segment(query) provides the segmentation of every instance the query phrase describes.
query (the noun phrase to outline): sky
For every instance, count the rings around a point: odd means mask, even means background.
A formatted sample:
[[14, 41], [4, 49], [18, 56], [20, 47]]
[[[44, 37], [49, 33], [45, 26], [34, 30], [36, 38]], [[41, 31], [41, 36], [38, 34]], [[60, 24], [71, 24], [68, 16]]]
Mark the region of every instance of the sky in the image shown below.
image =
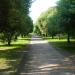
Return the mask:
[[34, 0], [36, 1], [32, 3], [30, 10], [30, 15], [29, 13], [30, 16], [33, 20], [35, 22], [42, 12], [46, 11], [48, 8], [56, 5], [56, 2], [59, 0]]

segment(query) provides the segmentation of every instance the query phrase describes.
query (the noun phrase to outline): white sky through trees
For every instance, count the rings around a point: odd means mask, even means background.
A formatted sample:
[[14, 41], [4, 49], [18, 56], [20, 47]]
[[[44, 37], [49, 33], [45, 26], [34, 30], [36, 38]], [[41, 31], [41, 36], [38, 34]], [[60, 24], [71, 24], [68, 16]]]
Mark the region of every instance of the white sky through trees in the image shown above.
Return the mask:
[[35, 22], [38, 17], [39, 17], [41, 13], [47, 10], [48, 8], [56, 5], [56, 2], [59, 0], [35, 0], [35, 2], [33, 2], [31, 7], [30, 10], [30, 15], [34, 22]]

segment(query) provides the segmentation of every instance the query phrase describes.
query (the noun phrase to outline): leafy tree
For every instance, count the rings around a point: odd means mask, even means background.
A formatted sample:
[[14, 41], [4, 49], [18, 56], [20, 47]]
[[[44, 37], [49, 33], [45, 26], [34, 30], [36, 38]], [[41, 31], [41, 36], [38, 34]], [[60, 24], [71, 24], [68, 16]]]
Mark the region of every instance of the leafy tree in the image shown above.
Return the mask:
[[48, 22], [47, 26], [48, 24], [48, 34], [52, 36], [52, 38], [57, 34], [59, 30], [57, 20], [57, 12], [56, 7], [52, 7], [54, 8], [49, 8], [48, 11], [50, 11], [50, 12], [47, 19], [48, 19], [47, 23]]
[[[40, 33], [42, 36], [47, 36], [47, 32], [48, 34], [47, 30], [48, 26], [47, 28], [47, 13], [43, 12], [39, 17], [35, 24], [36, 26], [36, 30], [38, 33], [40, 30]], [[38, 32], [37, 30], [38, 30], [39, 30]], [[37, 29], [37, 28], [38, 28], [39, 29]]]
[[[31, 0], [1, 0], [0, 3], [0, 33], [4, 34], [1, 36], [3, 40], [3, 41], [7, 41], [9, 46], [11, 42], [11, 40], [15, 39], [13, 37], [17, 35], [18, 34], [20, 34], [21, 28], [23, 28], [24, 31], [25, 27], [27, 27], [27, 25], [29, 25], [28, 28], [28, 32], [27, 29], [26, 30], [26, 34], [29, 33], [30, 29], [30, 26], [32, 26], [32, 20], [31, 22], [30, 18], [25, 18], [28, 16], [29, 10], [31, 4]], [[25, 16], [24, 20], [22, 19], [24, 15], [24, 18]], [[24, 22], [25, 21], [24, 25], [21, 24], [24, 24], [21, 22]], [[25, 26], [23, 27], [21, 26]]]
[[58, 21], [60, 26], [59, 26], [62, 31], [62, 32], [67, 33], [68, 37], [67, 40], [68, 38], [68, 42], [70, 42], [70, 37], [72, 33], [74, 33], [75, 24], [74, 26], [75, 23], [74, 18], [75, 20], [75, 9], [74, 11], [75, 7], [75, 1], [73, 0], [60, 0], [58, 3], [57, 9], [58, 11], [59, 20]]
[[27, 35], [33, 31], [33, 23], [32, 19], [28, 16], [24, 16], [26, 17], [22, 16], [21, 21], [22, 25], [21, 23], [20, 32], [20, 34], [23, 36]]
[[41, 32], [37, 25], [35, 25], [34, 28], [33, 32], [39, 35], [41, 35]]
[[57, 20], [56, 13], [57, 12], [55, 7], [50, 7], [49, 9], [41, 14], [36, 23], [36, 24], [38, 27], [42, 35], [43, 34], [44, 36], [51, 35], [53, 37], [57, 32], [57, 25], [56, 18]]

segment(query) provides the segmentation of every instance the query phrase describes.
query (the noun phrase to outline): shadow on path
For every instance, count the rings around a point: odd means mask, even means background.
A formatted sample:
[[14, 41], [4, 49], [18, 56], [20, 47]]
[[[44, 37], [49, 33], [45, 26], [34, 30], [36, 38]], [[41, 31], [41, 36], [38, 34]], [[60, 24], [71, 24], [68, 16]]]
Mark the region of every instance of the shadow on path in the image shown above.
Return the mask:
[[73, 56], [67, 56], [61, 53], [55, 49], [46, 41], [41, 39], [40, 37], [36, 36], [37, 37], [32, 37], [32, 39], [30, 43], [30, 44], [27, 49], [28, 49], [28, 52], [26, 53], [24, 53], [23, 57], [20, 64], [19, 65], [19, 66], [15, 75], [75, 75], [75, 66], [74, 62], [69, 58]]

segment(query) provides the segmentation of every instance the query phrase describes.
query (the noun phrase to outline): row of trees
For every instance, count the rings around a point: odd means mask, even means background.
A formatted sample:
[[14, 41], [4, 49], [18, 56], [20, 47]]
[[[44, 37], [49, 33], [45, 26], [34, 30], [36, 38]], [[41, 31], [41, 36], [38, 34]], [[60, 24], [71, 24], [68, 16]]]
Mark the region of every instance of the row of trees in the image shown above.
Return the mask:
[[32, 1], [30, 0], [1, 0], [0, 3], [0, 39], [4, 41], [4, 42], [8, 42], [8, 44], [9, 46], [12, 40], [17, 38], [18, 35], [23, 35], [21, 36], [26, 35], [28, 34], [28, 33], [32, 31], [33, 26], [33, 22], [31, 18], [30, 18], [28, 14], [29, 14], [29, 9]]
[[40, 31], [40, 34], [45, 36], [50, 35], [52, 36], [53, 39], [53, 36], [57, 35], [55, 34], [60, 34], [58, 35], [62, 34], [66, 34], [67, 35], [67, 39], [69, 43], [70, 41], [70, 37], [74, 37], [75, 35], [75, 0], [60, 0], [57, 2], [57, 6], [49, 8], [47, 11], [42, 13], [35, 24], [34, 32], [39, 33]]

